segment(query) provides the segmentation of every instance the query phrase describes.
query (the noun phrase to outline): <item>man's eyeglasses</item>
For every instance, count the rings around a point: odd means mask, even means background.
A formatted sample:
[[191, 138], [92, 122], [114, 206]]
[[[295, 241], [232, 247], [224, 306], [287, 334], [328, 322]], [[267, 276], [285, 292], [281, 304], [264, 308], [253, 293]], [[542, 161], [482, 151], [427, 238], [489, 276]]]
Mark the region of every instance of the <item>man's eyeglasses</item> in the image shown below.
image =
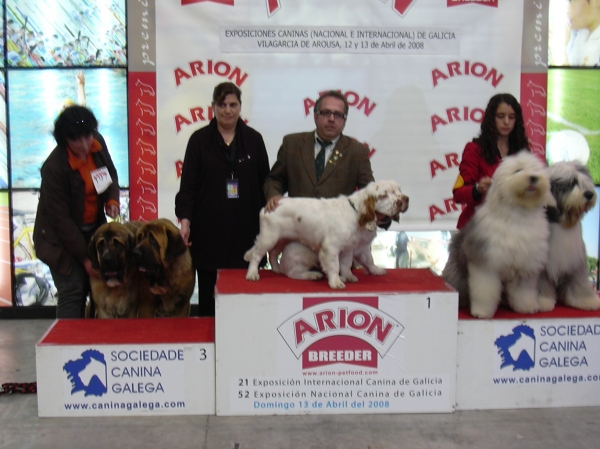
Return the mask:
[[336, 112], [328, 110], [321, 110], [316, 112], [316, 114], [328, 119], [329, 118], [333, 115], [334, 119], [339, 120], [345, 120], [347, 116], [347, 115], [336, 111]]

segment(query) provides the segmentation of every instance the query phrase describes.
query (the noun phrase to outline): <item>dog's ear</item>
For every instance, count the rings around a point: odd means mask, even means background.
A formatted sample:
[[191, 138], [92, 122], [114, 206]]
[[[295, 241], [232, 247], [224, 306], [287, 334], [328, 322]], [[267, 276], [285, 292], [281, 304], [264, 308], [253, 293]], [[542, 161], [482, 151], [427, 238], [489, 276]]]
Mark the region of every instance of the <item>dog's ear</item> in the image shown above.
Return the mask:
[[88, 245], [88, 256], [91, 262], [92, 267], [96, 270], [99, 270], [100, 268], [98, 257], [96, 244], [97, 242], [97, 238], [98, 234], [96, 232], [92, 237]]
[[376, 215], [375, 210], [376, 198], [372, 196], [368, 196], [365, 200], [363, 204], [363, 210], [361, 215], [359, 218], [359, 227], [364, 227], [368, 230], [374, 230], [376, 227]]
[[552, 190], [549, 190], [546, 195], [544, 202], [544, 205], [547, 207], [551, 207], [556, 208], [557, 206], [557, 202], [551, 191]]
[[182, 255], [186, 252], [187, 248], [177, 228], [173, 230], [165, 228], [165, 233], [167, 236], [167, 247], [165, 251], [165, 261], [170, 262], [178, 257]]
[[137, 243], [137, 236], [135, 232], [131, 231], [131, 229], [127, 229], [127, 248], [128, 252], [131, 252], [136, 247]]
[[558, 223], [560, 218], [560, 213], [557, 207], [553, 206], [547, 206], [546, 209], [546, 214], [547, 220], [551, 223]]

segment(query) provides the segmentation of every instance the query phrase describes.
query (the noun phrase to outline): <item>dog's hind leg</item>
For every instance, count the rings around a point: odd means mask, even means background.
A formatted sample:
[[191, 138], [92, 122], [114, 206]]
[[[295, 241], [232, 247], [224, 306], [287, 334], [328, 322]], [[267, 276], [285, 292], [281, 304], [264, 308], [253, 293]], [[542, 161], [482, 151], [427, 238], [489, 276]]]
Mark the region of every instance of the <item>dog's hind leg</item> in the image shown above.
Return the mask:
[[582, 272], [573, 275], [573, 277], [567, 281], [562, 290], [564, 291], [564, 303], [568, 306], [584, 310], [595, 310], [600, 309], [600, 299], [592, 287], [590, 282], [587, 277], [587, 272]]
[[246, 280], [257, 281], [260, 279], [260, 275], [258, 273], [258, 266], [262, 258], [266, 253], [266, 251], [260, 252], [257, 248], [256, 243], [250, 250], [246, 252], [244, 256], [244, 260], [248, 261], [249, 265], [246, 276]]
[[538, 280], [538, 276], [535, 275], [522, 278], [517, 278], [511, 281], [506, 284], [506, 294], [509, 305], [511, 309], [518, 313], [529, 314], [535, 313], [539, 311], [539, 305]]
[[323, 278], [323, 273], [311, 269], [318, 268], [319, 264], [317, 253], [308, 247], [298, 242], [290, 242], [284, 247], [279, 266], [280, 272], [293, 279], [308, 280], [318, 280]]
[[372, 255], [370, 246], [368, 245], [355, 251], [353, 255], [355, 260], [371, 275], [385, 275], [387, 271], [383, 268], [377, 267], [374, 263]]
[[340, 274], [339, 253], [328, 246], [326, 242], [324, 242], [319, 252], [319, 259], [322, 268], [328, 278], [328, 282], [331, 289], [345, 289], [345, 284], [340, 278]]
[[268, 251], [272, 249], [277, 243], [279, 239], [276, 233], [260, 233], [257, 237], [253, 247], [245, 253], [244, 260], [248, 261], [249, 265], [246, 276], [246, 280], [257, 281], [261, 278], [258, 272], [258, 267], [262, 259]]
[[244, 260], [250, 263], [246, 275], [246, 280], [257, 281], [260, 279], [258, 271], [258, 267], [263, 257], [276, 246], [280, 239], [281, 231], [280, 227], [271, 221], [270, 217], [264, 214], [264, 210], [259, 214], [260, 227], [260, 231], [255, 240], [253, 247], [244, 254]]
[[343, 282], [357, 282], [358, 278], [351, 272], [351, 269], [353, 261], [353, 253], [352, 249], [341, 252], [339, 257], [340, 269], [340, 275]]
[[502, 283], [496, 272], [493, 272], [469, 263], [468, 270], [470, 307], [471, 315], [478, 318], [492, 318], [501, 300]]
[[279, 255], [281, 254], [285, 247], [288, 241], [286, 240], [280, 240], [275, 246], [275, 247], [268, 252], [269, 256], [269, 262], [274, 273], [280, 273]]
[[313, 271], [309, 270], [306, 266], [300, 265], [296, 265], [290, 269], [286, 271], [286, 276], [293, 279], [306, 280], [318, 280], [323, 278], [323, 274], [317, 271]]
[[544, 271], [540, 276], [538, 282], [538, 290], [539, 294], [538, 299], [539, 311], [542, 312], [552, 311], [554, 309], [556, 302], [556, 289], [553, 283], [549, 278], [547, 272]]

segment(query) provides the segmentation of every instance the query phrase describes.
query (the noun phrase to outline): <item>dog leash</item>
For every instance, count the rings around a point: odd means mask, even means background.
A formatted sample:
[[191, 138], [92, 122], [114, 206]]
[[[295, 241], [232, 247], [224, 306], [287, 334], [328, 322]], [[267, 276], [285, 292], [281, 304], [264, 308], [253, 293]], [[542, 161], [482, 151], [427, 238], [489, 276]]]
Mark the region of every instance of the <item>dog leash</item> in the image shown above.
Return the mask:
[[33, 382], [29, 383], [5, 383], [0, 386], [0, 396], [14, 393], [29, 394], [29, 393], [33, 394], [37, 394], [37, 382]]

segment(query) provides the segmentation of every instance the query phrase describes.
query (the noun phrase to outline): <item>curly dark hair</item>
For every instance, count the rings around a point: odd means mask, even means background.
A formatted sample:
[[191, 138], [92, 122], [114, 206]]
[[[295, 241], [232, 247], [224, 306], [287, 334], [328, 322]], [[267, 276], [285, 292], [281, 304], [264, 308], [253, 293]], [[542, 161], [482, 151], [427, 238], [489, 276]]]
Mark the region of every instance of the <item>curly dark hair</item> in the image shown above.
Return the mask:
[[65, 108], [54, 122], [54, 128], [53, 135], [58, 145], [63, 146], [67, 146], [67, 139], [71, 140], [75, 140], [83, 136], [89, 136], [97, 129], [98, 125], [97, 119], [90, 110], [82, 106], [75, 105]]
[[521, 150], [525, 149], [530, 151], [529, 141], [526, 134], [521, 106], [513, 95], [506, 93], [494, 95], [488, 102], [481, 125], [479, 136], [472, 140], [481, 147], [483, 157], [489, 165], [494, 165], [498, 151], [498, 138], [495, 119], [498, 107], [501, 103], [505, 103], [515, 110], [516, 118], [515, 125], [513, 130], [509, 136], [509, 155], [517, 153]]

